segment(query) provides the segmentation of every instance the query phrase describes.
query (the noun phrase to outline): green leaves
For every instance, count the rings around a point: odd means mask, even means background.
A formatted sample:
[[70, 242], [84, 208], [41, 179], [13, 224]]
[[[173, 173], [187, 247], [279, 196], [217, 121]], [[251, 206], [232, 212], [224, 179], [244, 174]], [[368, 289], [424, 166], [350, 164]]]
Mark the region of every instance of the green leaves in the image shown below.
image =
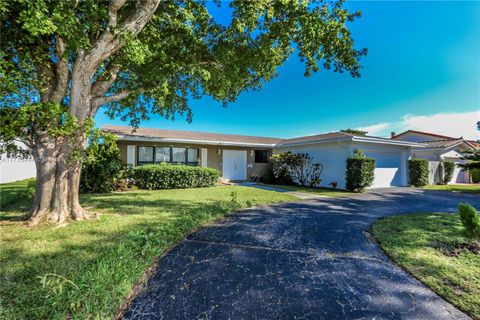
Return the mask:
[[376, 165], [375, 159], [368, 158], [358, 149], [358, 151], [354, 153], [354, 156], [347, 158], [346, 175], [346, 189], [351, 191], [358, 192], [363, 192], [367, 187], [371, 186], [374, 180], [374, 173]]
[[429, 172], [428, 167], [428, 160], [424, 159], [410, 159], [408, 163], [409, 175], [410, 182], [408, 183], [411, 185], [418, 187], [424, 186], [428, 184], [428, 176]]

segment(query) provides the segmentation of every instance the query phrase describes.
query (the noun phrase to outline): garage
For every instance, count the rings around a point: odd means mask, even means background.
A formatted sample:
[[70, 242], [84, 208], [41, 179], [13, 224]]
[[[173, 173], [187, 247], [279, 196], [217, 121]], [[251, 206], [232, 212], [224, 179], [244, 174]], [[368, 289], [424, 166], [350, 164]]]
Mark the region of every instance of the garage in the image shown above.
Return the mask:
[[402, 179], [403, 170], [402, 161], [402, 156], [400, 152], [366, 152], [366, 155], [376, 160], [375, 178], [371, 188], [379, 188], [397, 186], [403, 186]]
[[456, 159], [450, 159], [446, 158], [445, 160], [447, 161], [451, 161], [455, 162], [455, 167], [452, 178], [449, 183], [449, 184], [462, 183], [470, 183], [469, 178], [468, 172], [462, 171], [461, 168], [456, 165], [462, 162], [454, 161]]

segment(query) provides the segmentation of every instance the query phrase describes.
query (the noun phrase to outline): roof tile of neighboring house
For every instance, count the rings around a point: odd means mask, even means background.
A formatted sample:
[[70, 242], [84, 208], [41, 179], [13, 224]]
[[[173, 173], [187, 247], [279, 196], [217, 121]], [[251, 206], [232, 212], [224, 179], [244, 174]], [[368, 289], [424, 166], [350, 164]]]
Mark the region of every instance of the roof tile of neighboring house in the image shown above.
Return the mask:
[[446, 139], [444, 140], [440, 140], [423, 142], [425, 145], [426, 143], [427, 148], [448, 148], [456, 145], [460, 143], [466, 141], [462, 139]]
[[408, 130], [404, 132], [403, 132], [392, 137], [392, 139], [395, 139], [400, 136], [404, 135], [408, 133], [420, 134], [443, 139], [459, 139], [453, 137], [442, 135], [431, 133], [419, 131], [413, 130]]
[[137, 128], [135, 132], [133, 132], [133, 128], [128, 126], [118, 126], [106, 125], [102, 127], [102, 131], [110, 132], [119, 135], [126, 135], [140, 137], [161, 138], [165, 139], [205, 141], [214, 142], [230, 142], [237, 143], [260, 144], [276, 144], [283, 139], [277, 138], [239, 135], [214, 133], [173, 130], [169, 130], [145, 128]]

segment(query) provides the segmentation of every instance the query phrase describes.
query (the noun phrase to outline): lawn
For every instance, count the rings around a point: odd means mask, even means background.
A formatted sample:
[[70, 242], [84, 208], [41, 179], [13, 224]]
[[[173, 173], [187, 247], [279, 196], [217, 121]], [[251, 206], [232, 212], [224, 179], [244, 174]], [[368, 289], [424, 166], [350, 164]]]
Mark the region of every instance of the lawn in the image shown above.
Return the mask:
[[317, 188], [305, 187], [293, 185], [282, 185], [270, 184], [258, 183], [258, 185], [287, 190], [291, 191], [300, 192], [312, 193], [328, 197], [337, 197], [350, 195], [355, 193], [340, 189], [328, 188], [320, 188], [322, 187]]
[[476, 194], [480, 194], [480, 184], [472, 184], [470, 185], [430, 185], [423, 187], [424, 189], [437, 190], [441, 190], [454, 192], [465, 193]]
[[387, 254], [397, 263], [412, 274], [438, 294], [474, 318], [480, 319], [480, 246], [478, 242], [472, 242], [464, 237], [462, 224], [457, 214], [434, 213], [430, 214], [414, 214], [397, 216], [381, 219], [372, 226], [373, 234]]
[[1, 275], [0, 295], [1, 299], [0, 319], [23, 319], [112, 318], [131, 290], [154, 261], [155, 257], [165, 252], [173, 245], [194, 229], [213, 221], [238, 208], [292, 200], [297, 198], [280, 193], [239, 186], [222, 186], [209, 188], [153, 191], [132, 191], [102, 195], [87, 195], [81, 197], [82, 203], [91, 212], [100, 213], [97, 219], [72, 223], [62, 227], [47, 225], [29, 228], [16, 219], [26, 211], [31, 201], [31, 191], [24, 192], [28, 182], [0, 185], [1, 199], [9, 199], [2, 208], [0, 225], [1, 239], [0, 253]]

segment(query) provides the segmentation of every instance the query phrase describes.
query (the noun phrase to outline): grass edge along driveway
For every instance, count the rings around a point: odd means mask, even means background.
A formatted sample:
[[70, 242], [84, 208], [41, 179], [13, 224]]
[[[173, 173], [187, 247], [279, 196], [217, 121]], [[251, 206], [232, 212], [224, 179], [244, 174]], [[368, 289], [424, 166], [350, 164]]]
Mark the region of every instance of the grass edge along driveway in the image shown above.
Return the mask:
[[470, 243], [463, 233], [463, 227], [458, 214], [436, 213], [420, 213], [388, 217], [378, 220], [372, 227], [372, 232], [382, 248], [396, 263], [409, 272], [439, 295], [475, 319], [480, 319], [480, 255], [467, 249]]
[[428, 185], [421, 188], [423, 189], [434, 190], [447, 191], [454, 192], [471, 194], [475, 194], [480, 195], [480, 184], [462, 184], [454, 185], [456, 184], [450, 185], [452, 184], [448, 185]]
[[5, 184], [0, 186], [1, 196], [9, 194], [17, 199], [2, 207], [0, 214], [0, 248], [1, 278], [0, 296], [1, 300], [0, 319], [54, 318], [112, 318], [131, 291], [157, 256], [161, 255], [195, 229], [220, 218], [240, 208], [296, 200], [295, 197], [281, 193], [240, 186], [221, 186], [209, 188], [150, 191], [141, 190], [101, 195], [85, 195], [81, 197], [82, 204], [92, 212], [100, 212], [100, 218], [87, 221], [75, 222], [63, 227], [48, 225], [28, 228], [20, 221], [14, 221], [27, 210], [32, 198], [26, 181], [23, 192], [16, 182], [12, 191]]

